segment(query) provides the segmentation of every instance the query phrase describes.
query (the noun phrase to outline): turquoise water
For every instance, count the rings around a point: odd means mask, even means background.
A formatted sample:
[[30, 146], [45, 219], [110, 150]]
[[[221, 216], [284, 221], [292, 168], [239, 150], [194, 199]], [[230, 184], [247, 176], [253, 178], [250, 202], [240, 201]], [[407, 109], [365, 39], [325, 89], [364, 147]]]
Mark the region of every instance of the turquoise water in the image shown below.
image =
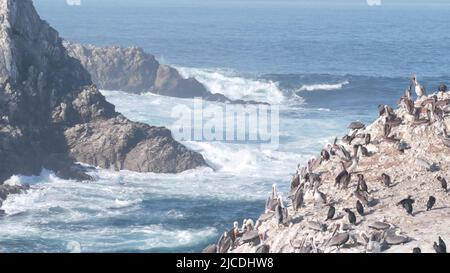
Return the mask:
[[[8, 215], [0, 219], [0, 251], [15, 252], [60, 252], [73, 251], [96, 252], [195, 252], [212, 242], [235, 221], [250, 217], [254, 219], [263, 211], [265, 199], [275, 182], [286, 195], [290, 177], [299, 162], [303, 163], [337, 135], [345, 134], [347, 123], [358, 119], [369, 123], [376, 118], [378, 104], [385, 103], [393, 105], [408, 84], [410, 74], [416, 73], [427, 89], [433, 90], [441, 83], [449, 82], [450, 35], [448, 31], [450, 6], [445, 2], [418, 1], [407, 4], [403, 1], [383, 1], [381, 6], [371, 7], [364, 1], [230, 1], [143, 1], [82, 0], [81, 7], [67, 6], [63, 0], [34, 0], [37, 8], [43, 18], [51, 23], [65, 37], [80, 43], [131, 45], [141, 46], [165, 63], [173, 64], [186, 76], [195, 76], [213, 92], [225, 94], [233, 98], [256, 99], [280, 105], [280, 145], [276, 148], [266, 148], [250, 143], [237, 143], [188, 141], [183, 143], [201, 153], [215, 170], [207, 168], [176, 175], [142, 174], [124, 171], [98, 170], [91, 173], [99, 179], [88, 184], [59, 180], [46, 170], [38, 177], [13, 177], [8, 183], [32, 183], [32, 189], [28, 194], [11, 196], [2, 207]], [[177, 105], [191, 105], [190, 101], [146, 94], [132, 95], [117, 91], [102, 91], [108, 100], [115, 104], [118, 110], [133, 120], [169, 127], [174, 123], [170, 110]]]

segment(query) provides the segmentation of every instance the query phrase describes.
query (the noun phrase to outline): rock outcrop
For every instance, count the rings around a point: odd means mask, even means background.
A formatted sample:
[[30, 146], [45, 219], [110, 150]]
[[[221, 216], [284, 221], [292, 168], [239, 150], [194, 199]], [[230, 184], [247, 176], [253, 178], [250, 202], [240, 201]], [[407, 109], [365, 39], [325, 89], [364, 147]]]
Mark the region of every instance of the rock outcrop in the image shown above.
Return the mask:
[[206, 100], [226, 103], [239, 104], [261, 104], [260, 102], [239, 100], [231, 100], [222, 94], [212, 93], [201, 83], [194, 78], [183, 78], [177, 70], [170, 66], [159, 63], [153, 55], [146, 53], [143, 49], [136, 47], [123, 48], [117, 46], [101, 47], [97, 47], [93, 45], [81, 45], [67, 41], [62, 42], [71, 56], [79, 60], [84, 67], [90, 74], [94, 83], [101, 89], [110, 90], [118, 90], [133, 93], [141, 93], [150, 92], [156, 94], [173, 97], [184, 98], [191, 98], [200, 97]]
[[[250, 244], [238, 239], [231, 252], [255, 252], [263, 246], [272, 253], [285, 252], [299, 253], [314, 252], [411, 252], [418, 247], [424, 252], [434, 252], [433, 243], [438, 241], [439, 235], [446, 243], [450, 242], [450, 198], [445, 181], [450, 181], [450, 136], [446, 134], [450, 126], [450, 93], [440, 92], [421, 98], [414, 102], [403, 97], [400, 109], [394, 110], [389, 107], [380, 108], [380, 117], [372, 124], [366, 128], [359, 128], [355, 133], [351, 132], [337, 145], [331, 144], [324, 148], [321, 155], [308, 162], [310, 172], [305, 168], [297, 169], [291, 183], [291, 191], [282, 195], [291, 199], [284, 198], [286, 208], [278, 207], [276, 198], [267, 204], [266, 209], [255, 225], [255, 230], [263, 240]], [[342, 161], [351, 175], [349, 180], [344, 178], [347, 174], [343, 172]], [[345, 209], [349, 209], [356, 216], [353, 223]], [[408, 211], [408, 195], [413, 201], [410, 213]], [[365, 182], [366, 188], [358, 182], [361, 178]]]
[[130, 121], [115, 110], [114, 106], [106, 101], [104, 97], [92, 83], [90, 74], [78, 60], [69, 56], [57, 32], [41, 19], [34, 8], [31, 0], [0, 0], [0, 183], [14, 174], [34, 175], [39, 173], [43, 167], [51, 169], [65, 178], [88, 179], [80, 166], [73, 164], [79, 162], [107, 168], [113, 167], [117, 170], [125, 169], [142, 172], [165, 172], [174, 173], [207, 165], [200, 154], [193, 152], [174, 140], [167, 129]]

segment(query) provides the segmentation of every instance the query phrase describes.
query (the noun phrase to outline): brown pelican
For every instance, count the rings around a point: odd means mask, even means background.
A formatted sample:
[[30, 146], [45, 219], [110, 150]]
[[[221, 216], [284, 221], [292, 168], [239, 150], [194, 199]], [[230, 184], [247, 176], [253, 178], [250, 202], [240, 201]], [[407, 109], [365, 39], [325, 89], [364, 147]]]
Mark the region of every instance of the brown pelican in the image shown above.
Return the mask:
[[438, 242], [439, 243], [434, 242], [433, 247], [437, 254], [438, 253], [447, 253], [446, 250], [446, 245], [445, 243], [439, 235]]
[[213, 244], [209, 245], [201, 252], [204, 254], [210, 254], [217, 253], [217, 245]]
[[332, 247], [334, 246], [338, 248], [338, 249], [343, 246], [347, 243], [350, 237], [348, 233], [341, 233], [333, 236], [329, 242], [328, 245]]
[[272, 192], [268, 199], [267, 198], [266, 205], [266, 211], [275, 211], [275, 209], [278, 203], [278, 194], [277, 185], [275, 184], [273, 184], [272, 188]]
[[356, 225], [356, 216], [350, 209], [346, 208], [343, 210], [348, 214], [348, 218], [349, 222], [350, 223], [354, 225]]
[[379, 115], [382, 116], [385, 114], [387, 115], [389, 119], [391, 119], [395, 118], [395, 113], [393, 109], [390, 106], [386, 105], [379, 105], [378, 107], [379, 111]]
[[430, 196], [428, 201], [427, 204], [427, 211], [430, 211], [432, 209], [436, 202], [436, 198], [434, 196]]
[[335, 207], [331, 205], [330, 206], [330, 207], [328, 211], [326, 220], [324, 221], [331, 220], [332, 220], [335, 214]]
[[266, 254], [270, 252], [270, 246], [266, 244], [261, 244], [263, 245], [258, 246], [255, 252], [255, 253], [260, 254]]
[[388, 224], [383, 222], [377, 221], [371, 224], [369, 224], [369, 227], [374, 229], [377, 230], [385, 230], [390, 228], [391, 226]]
[[226, 231], [220, 238], [218, 242], [218, 252], [221, 253], [227, 253], [230, 248], [231, 248], [233, 243], [231, 238]]
[[449, 191], [447, 189], [447, 183], [446, 179], [440, 176], [439, 177], [438, 175], [437, 180], [441, 182], [441, 186], [443, 190], [444, 188], [445, 192]]
[[410, 239], [409, 237], [400, 235], [400, 233], [398, 230], [394, 233], [390, 232], [389, 231], [385, 237], [385, 242], [389, 245], [398, 245], [406, 243], [411, 240]]
[[362, 216], [364, 216], [364, 208], [362, 204], [359, 200], [357, 200], [356, 207], [358, 213]]
[[418, 83], [417, 78], [414, 74], [413, 77], [411, 79], [411, 85], [414, 89], [415, 93], [416, 93], [418, 98], [420, 98], [426, 95], [426, 91], [424, 87]]
[[350, 123], [348, 127], [348, 129], [355, 130], [364, 129], [365, 127], [365, 126], [362, 122], [358, 121], [357, 121]]

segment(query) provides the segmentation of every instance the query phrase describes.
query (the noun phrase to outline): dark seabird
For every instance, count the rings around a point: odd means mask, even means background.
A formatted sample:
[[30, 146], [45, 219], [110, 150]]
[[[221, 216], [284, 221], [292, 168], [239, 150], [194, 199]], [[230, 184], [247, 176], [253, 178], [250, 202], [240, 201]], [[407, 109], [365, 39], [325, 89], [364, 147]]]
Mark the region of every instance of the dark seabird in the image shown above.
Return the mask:
[[364, 216], [364, 208], [362, 204], [359, 200], [357, 200], [356, 207], [358, 213], [362, 216]]
[[371, 134], [366, 134], [365, 137], [365, 142], [364, 140], [365, 145], [366, 145], [370, 144], [371, 140]]
[[412, 203], [406, 202], [408, 203], [404, 203], [403, 206], [403, 207], [409, 215], [413, 216], [413, 208]]
[[398, 150], [403, 153], [404, 153], [405, 150], [410, 149], [411, 149], [411, 146], [407, 143], [403, 141], [399, 141], [401, 142], [397, 143], [397, 147], [396, 145], [397, 150]]
[[270, 252], [270, 246], [266, 244], [261, 244], [263, 245], [258, 246], [255, 252], [255, 253], [260, 254], [266, 254]]
[[340, 188], [342, 184], [343, 186], [348, 185], [351, 179], [351, 176], [346, 169], [344, 162], [341, 162], [341, 163], [343, 170], [336, 176], [335, 181], [335, 186], [339, 186], [337, 187]]
[[335, 212], [335, 207], [331, 205], [330, 206], [330, 207], [328, 211], [326, 220], [324, 221], [331, 220], [334, 218]]
[[282, 198], [280, 195], [278, 198], [278, 203], [275, 210], [275, 214], [278, 225], [283, 224], [284, 222], [284, 207], [283, 203]]
[[351, 224], [356, 225], [356, 216], [350, 209], [347, 208], [343, 210], [348, 214], [348, 219]]
[[300, 176], [299, 174], [295, 174], [292, 179], [291, 182], [291, 190], [296, 189], [300, 184]]
[[204, 254], [210, 254], [217, 253], [217, 245], [213, 244], [212, 244], [208, 246], [201, 252]]
[[365, 126], [362, 122], [358, 121], [357, 121], [350, 123], [348, 127], [348, 129], [355, 130], [364, 129], [365, 127]]
[[438, 91], [443, 92], [447, 92], [447, 86], [445, 84], [441, 84], [438, 89]]
[[381, 180], [384, 185], [388, 187], [390, 187], [391, 183], [391, 177], [385, 173], [384, 172], [381, 176]]
[[436, 202], [436, 198], [434, 196], [430, 196], [428, 201], [427, 204], [427, 211], [430, 211], [432, 209]]
[[433, 247], [437, 254], [438, 253], [447, 253], [446, 250], [446, 245], [444, 241], [443, 241], [441, 237], [438, 238], [438, 243], [434, 242]]
[[370, 154], [367, 148], [363, 146], [360, 144], [359, 146], [359, 150], [360, 150], [362, 155], [365, 157], [369, 157], [370, 155]]
[[358, 177], [358, 183], [357, 190], [364, 192], [369, 193], [368, 191], [368, 187], [365, 181], [364, 176], [363, 174], [359, 174], [357, 175]]
[[303, 206], [304, 200], [304, 196], [303, 191], [301, 187], [298, 187], [294, 195], [292, 200], [293, 208], [296, 211]]
[[330, 153], [325, 149], [324, 148], [321, 152], [321, 159], [324, 161], [328, 161], [330, 158]]
[[383, 128], [383, 133], [384, 137], [388, 137], [390, 135], [391, 131], [391, 127], [390, 125], [386, 123]]
[[447, 189], [447, 184], [446, 179], [440, 176], [439, 177], [438, 175], [437, 180], [441, 182], [441, 186], [445, 191], [445, 192], [449, 191]]
[[413, 249], [413, 253], [422, 253], [421, 249], [418, 247], [417, 247]]
[[399, 202], [398, 201], [397, 205], [400, 205], [405, 206], [403, 205], [407, 203], [414, 204], [415, 202], [415, 200], [410, 197], [413, 197], [409, 195], [407, 198], [403, 199]]
[[343, 246], [347, 243], [350, 237], [348, 233], [341, 233], [343, 234], [338, 234], [331, 238], [328, 244], [330, 246], [336, 246], [338, 249]]
[[230, 235], [229, 237], [227, 232], [225, 232], [220, 238], [218, 242], [218, 252], [221, 253], [227, 253], [228, 251], [232, 246], [232, 243], [233, 245]]

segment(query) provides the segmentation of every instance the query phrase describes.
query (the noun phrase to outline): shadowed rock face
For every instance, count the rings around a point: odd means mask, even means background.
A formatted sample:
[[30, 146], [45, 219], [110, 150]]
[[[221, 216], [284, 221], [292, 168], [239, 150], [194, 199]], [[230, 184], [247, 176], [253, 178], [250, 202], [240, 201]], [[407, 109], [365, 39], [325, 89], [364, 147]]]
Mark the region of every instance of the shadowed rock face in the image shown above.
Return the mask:
[[43, 166], [52, 169], [65, 178], [75, 178], [82, 179], [86, 177], [73, 162], [81, 162], [102, 167], [147, 172], [167, 172], [174, 173], [206, 165], [202, 156], [189, 150], [173, 139], [170, 132], [166, 129], [133, 122], [116, 112], [113, 105], [108, 103], [91, 81], [90, 75], [79, 61], [68, 55], [57, 32], [40, 19], [34, 8], [31, 0], [0, 0], [0, 183], [14, 174], [34, 175], [40, 172]]
[[268, 104], [254, 101], [232, 100], [221, 94], [216, 94], [212, 93], [201, 83], [194, 78], [184, 79], [176, 69], [170, 66], [161, 64], [156, 60], [154, 56], [145, 52], [140, 48], [135, 47], [125, 48], [115, 46], [103, 47], [98, 47], [91, 45], [82, 45], [74, 43], [65, 40], [63, 43], [70, 55], [79, 60], [84, 67], [91, 74], [93, 82], [97, 84], [101, 89], [112, 90], [119, 90], [131, 93], [138, 93], [150, 92], [156, 94], [173, 97], [186, 98], [193, 98], [200, 97], [206, 100], [226, 103], [239, 104]]
[[162, 65], [156, 60], [154, 56], [145, 52], [140, 48], [135, 47], [123, 48], [115, 46], [105, 47], [98, 47], [91, 45], [81, 45], [65, 41], [64, 44], [71, 56], [79, 60], [86, 69], [92, 75], [92, 79], [100, 88], [110, 90], [118, 90], [135, 93], [151, 92], [157, 94], [169, 96], [185, 98], [204, 97], [210, 93], [203, 85], [193, 78], [185, 79], [180, 75], [176, 69], [166, 65]]

